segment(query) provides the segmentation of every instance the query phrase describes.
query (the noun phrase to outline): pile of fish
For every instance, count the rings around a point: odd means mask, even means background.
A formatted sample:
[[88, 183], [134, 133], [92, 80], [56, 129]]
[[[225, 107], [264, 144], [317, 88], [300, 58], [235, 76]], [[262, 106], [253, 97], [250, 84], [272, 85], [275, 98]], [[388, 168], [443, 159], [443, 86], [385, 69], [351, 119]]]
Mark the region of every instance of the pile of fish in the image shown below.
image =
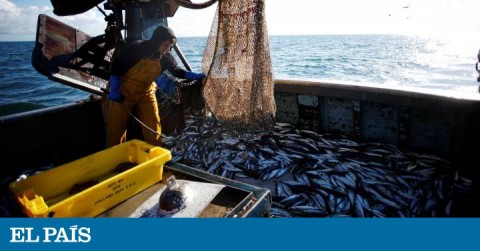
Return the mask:
[[181, 133], [163, 137], [164, 147], [172, 151], [172, 162], [184, 164], [218, 175], [270, 189], [274, 198], [270, 212], [270, 217], [439, 217], [452, 216], [458, 198], [471, 193], [473, 181], [464, 177], [447, 161], [432, 155], [408, 152], [404, 153], [391, 144], [357, 142], [340, 135], [323, 134], [297, 128], [288, 123], [277, 123], [270, 131], [254, 133], [242, 133], [226, 130], [218, 120], [191, 113], [186, 120], [186, 129]]

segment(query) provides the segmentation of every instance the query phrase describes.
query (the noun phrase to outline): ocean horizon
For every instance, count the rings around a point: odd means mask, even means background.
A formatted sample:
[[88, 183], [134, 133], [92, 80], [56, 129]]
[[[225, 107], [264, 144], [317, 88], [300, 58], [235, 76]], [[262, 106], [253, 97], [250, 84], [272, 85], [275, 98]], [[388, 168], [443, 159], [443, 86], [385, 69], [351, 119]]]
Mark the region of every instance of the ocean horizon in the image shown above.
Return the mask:
[[[411, 87], [425, 90], [466, 92], [470, 94], [478, 92], [477, 72], [475, 66], [479, 45], [473, 44], [472, 40], [458, 39], [453, 40], [401, 35], [273, 35], [269, 36], [269, 42], [274, 79], [293, 79], [316, 80], [327, 82], [346, 82], [361, 85], [380, 85], [390, 87]], [[69, 103], [89, 97], [89, 93], [50, 80], [35, 70], [31, 64], [31, 55], [35, 41], [1, 41], [0, 46], [0, 115], [4, 115], [29, 110]], [[178, 44], [193, 70], [200, 71], [207, 37], [178, 37]]]

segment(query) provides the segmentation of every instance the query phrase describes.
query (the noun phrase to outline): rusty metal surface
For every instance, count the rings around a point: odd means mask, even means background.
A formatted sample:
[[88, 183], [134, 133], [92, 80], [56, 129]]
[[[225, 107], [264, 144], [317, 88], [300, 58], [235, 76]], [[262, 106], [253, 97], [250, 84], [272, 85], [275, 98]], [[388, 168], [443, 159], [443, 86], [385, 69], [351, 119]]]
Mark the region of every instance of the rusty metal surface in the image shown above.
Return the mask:
[[[436, 109], [432, 107], [432, 109], [418, 109], [412, 110], [410, 114], [409, 131], [410, 131], [409, 138], [409, 145], [415, 145], [415, 149], [421, 151], [428, 151], [435, 148], [440, 156], [444, 156], [453, 152], [453, 140], [457, 130], [455, 123], [460, 122], [456, 118], [456, 112], [451, 109]], [[457, 126], [461, 126], [459, 123]], [[474, 136], [473, 132], [471, 136]]]
[[50, 60], [56, 56], [65, 54], [72, 53], [76, 50], [76, 30], [72, 28], [70, 29], [65, 29], [63, 23], [44, 15], [38, 16], [42, 20], [41, 23], [42, 24], [38, 32], [42, 34], [41, 41], [39, 38], [38, 42], [44, 45], [43, 50], [45, 57]]
[[399, 108], [394, 106], [377, 103], [367, 102], [363, 102], [362, 109], [362, 127], [361, 134], [364, 139], [368, 141], [372, 139], [381, 142], [387, 142], [396, 145], [398, 142], [399, 112]]
[[299, 112], [299, 123], [303, 128], [315, 131], [319, 131], [321, 128], [321, 124], [322, 120], [320, 111], [319, 106], [319, 99], [317, 96], [300, 94], [301, 95], [297, 95]]
[[[427, 93], [376, 87], [318, 82], [297, 80], [276, 80], [275, 93], [277, 109], [277, 121], [290, 123], [319, 132], [337, 133], [366, 141], [393, 144], [405, 150], [434, 154], [449, 160], [463, 165], [469, 159], [473, 158], [471, 145], [477, 145], [480, 140], [480, 99], [479, 93], [469, 95], [447, 92], [441, 93], [435, 92]], [[312, 126], [314, 118], [318, 119], [319, 128]]]
[[309, 80], [291, 79], [275, 79], [275, 92], [286, 93], [299, 93], [320, 96], [355, 99], [364, 101], [379, 102], [384, 102], [392, 104], [410, 106], [416, 106], [427, 105], [433, 101], [443, 101], [448, 100], [450, 102], [480, 101], [480, 94], [473, 92], [469, 92], [450, 90], [439, 90], [399, 86], [393, 87], [380, 84], [366, 83], [344, 82], [340, 81], [330, 82]]
[[98, 77], [89, 74], [88, 70], [95, 66], [88, 62], [81, 65], [84, 70], [71, 69], [82, 59], [77, 57], [73, 57], [75, 51], [92, 38], [88, 35], [55, 19], [41, 13], [38, 18], [36, 45], [32, 54], [32, 64], [36, 70], [54, 81], [80, 89], [96, 94], [103, 94], [102, 88], [105, 88], [107, 81]]
[[285, 93], [281, 93], [275, 92], [275, 94], [274, 95], [277, 107], [277, 112], [276, 116], [279, 121], [281, 121], [296, 124], [299, 119], [299, 113], [298, 109], [296, 96]]
[[321, 108], [323, 120], [323, 127], [324, 131], [328, 132], [337, 133], [348, 135], [352, 135], [354, 123], [353, 118], [353, 105], [351, 100], [347, 100], [336, 98], [322, 98], [322, 106]]

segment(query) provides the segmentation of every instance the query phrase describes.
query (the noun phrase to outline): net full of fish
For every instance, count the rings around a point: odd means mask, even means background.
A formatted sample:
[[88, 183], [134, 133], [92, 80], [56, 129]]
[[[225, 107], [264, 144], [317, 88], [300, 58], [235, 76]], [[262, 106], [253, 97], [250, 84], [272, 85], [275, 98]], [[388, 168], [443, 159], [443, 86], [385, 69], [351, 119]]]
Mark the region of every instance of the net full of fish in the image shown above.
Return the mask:
[[164, 144], [172, 153], [172, 161], [194, 167], [218, 175], [270, 189], [273, 196], [273, 202], [270, 211], [271, 217], [442, 217], [454, 215], [455, 204], [459, 196], [470, 195], [472, 188], [471, 180], [460, 175], [457, 169], [447, 161], [432, 155], [404, 152], [389, 144], [356, 142], [343, 136], [316, 133], [312, 131], [299, 129], [287, 123], [276, 123], [272, 130], [259, 133], [238, 133], [224, 128], [221, 122], [192, 113], [187, 118], [187, 124], [183, 133], [164, 137]]
[[208, 73], [203, 85], [203, 95], [206, 105], [213, 114], [227, 126], [239, 130], [263, 129], [270, 127], [274, 119], [276, 109], [274, 97], [274, 87], [273, 72], [270, 54], [268, 34], [265, 15], [265, 0], [245, 0], [241, 1], [231, 0], [219, 1], [218, 6], [204, 52], [202, 63], [202, 71]]

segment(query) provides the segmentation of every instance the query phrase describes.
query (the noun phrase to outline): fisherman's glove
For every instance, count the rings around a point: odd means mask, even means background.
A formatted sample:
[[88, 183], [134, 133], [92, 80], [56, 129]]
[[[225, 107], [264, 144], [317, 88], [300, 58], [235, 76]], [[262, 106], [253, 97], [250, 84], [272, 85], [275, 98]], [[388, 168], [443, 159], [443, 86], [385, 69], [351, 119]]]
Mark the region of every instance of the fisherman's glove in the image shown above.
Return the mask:
[[185, 72], [185, 76], [184, 74], [185, 79], [190, 80], [201, 80], [205, 78], [207, 76], [203, 73], [187, 72]]
[[175, 86], [175, 84], [172, 79], [170, 79], [166, 74], [162, 74], [155, 79], [155, 83], [157, 84], [157, 87], [163, 91], [170, 88], [171, 86]]
[[110, 87], [110, 91], [108, 96], [108, 100], [109, 99], [116, 102], [121, 102], [122, 98], [121, 94], [120, 93], [120, 78], [119, 76], [111, 75], [109, 79]]

